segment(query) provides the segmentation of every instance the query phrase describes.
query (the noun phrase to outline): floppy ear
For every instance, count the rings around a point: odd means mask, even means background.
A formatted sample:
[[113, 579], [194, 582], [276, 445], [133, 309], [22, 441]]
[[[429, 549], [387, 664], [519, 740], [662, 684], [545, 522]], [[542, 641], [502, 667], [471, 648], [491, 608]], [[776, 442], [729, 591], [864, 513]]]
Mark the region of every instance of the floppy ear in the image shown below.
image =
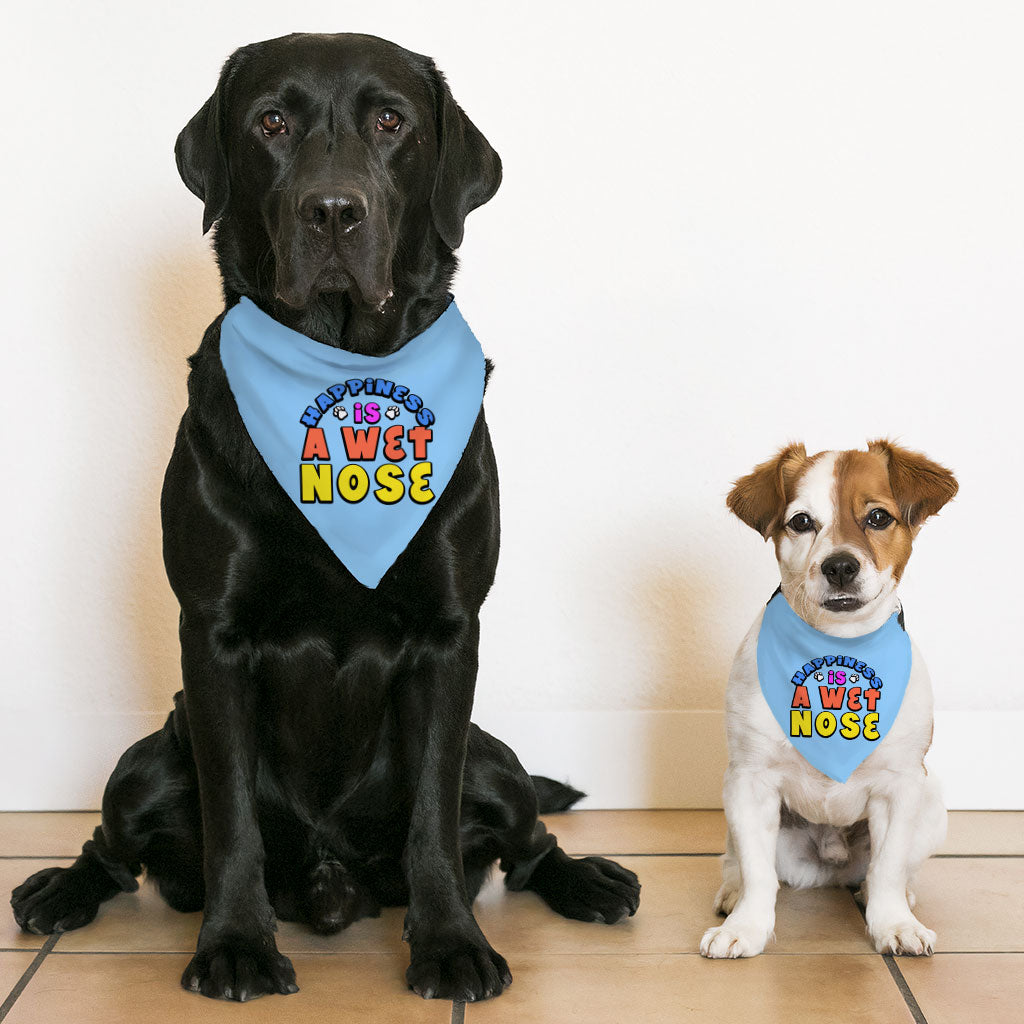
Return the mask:
[[752, 473], [737, 480], [726, 500], [727, 506], [738, 518], [761, 534], [766, 540], [771, 536], [785, 511], [787, 500], [786, 494], [788, 481], [807, 460], [804, 444], [792, 444], [780, 450], [774, 458], [757, 466]]
[[868, 447], [869, 452], [880, 455], [887, 460], [890, 486], [900, 509], [901, 516], [915, 533], [927, 518], [937, 513], [958, 492], [958, 484], [951, 471], [918, 453], [898, 446], [884, 439], [869, 442]]
[[435, 227], [445, 244], [452, 250], [459, 248], [463, 238], [465, 218], [471, 211], [487, 202], [496, 193], [501, 181], [501, 160], [481, 133], [457, 104], [443, 75], [435, 66], [434, 71], [437, 91], [438, 165], [430, 200], [430, 206]]
[[175, 147], [175, 156], [179, 174], [189, 190], [204, 202], [203, 233], [207, 233], [212, 225], [224, 214], [229, 198], [229, 177], [223, 133], [222, 113], [223, 99], [226, 83], [235, 66], [236, 54], [224, 64], [216, 90], [179, 134]]

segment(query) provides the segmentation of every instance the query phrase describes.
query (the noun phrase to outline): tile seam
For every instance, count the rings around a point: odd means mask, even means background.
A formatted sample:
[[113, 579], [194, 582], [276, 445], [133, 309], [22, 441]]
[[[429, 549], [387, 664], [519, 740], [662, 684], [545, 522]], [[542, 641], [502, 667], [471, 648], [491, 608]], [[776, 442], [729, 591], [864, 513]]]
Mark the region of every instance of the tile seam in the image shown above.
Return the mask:
[[0, 1006], [0, 1021], [4, 1020], [43, 962], [60, 938], [60, 934], [56, 933], [49, 936], [32, 961], [23, 973], [6, 998]]

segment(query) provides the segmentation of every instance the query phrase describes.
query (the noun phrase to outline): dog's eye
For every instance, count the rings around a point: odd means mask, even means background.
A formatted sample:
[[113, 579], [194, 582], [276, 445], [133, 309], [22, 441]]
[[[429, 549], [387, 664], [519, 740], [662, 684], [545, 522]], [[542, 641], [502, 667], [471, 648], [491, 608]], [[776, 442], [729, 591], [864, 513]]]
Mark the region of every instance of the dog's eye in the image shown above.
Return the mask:
[[260, 123], [263, 132], [268, 137], [276, 135], [286, 134], [288, 131], [288, 126], [282, 114], [277, 111], [268, 111], [262, 115]]
[[801, 533], [810, 531], [814, 525], [813, 521], [807, 513], [799, 512], [792, 517], [788, 522], [788, 526], [796, 532]]
[[403, 123], [403, 118], [395, 111], [391, 109], [386, 109], [379, 114], [377, 118], [376, 125], [377, 130], [392, 132], [397, 132]]
[[881, 530], [886, 528], [894, 521], [894, 517], [883, 508], [874, 508], [868, 515], [866, 521], [867, 526], [873, 529]]

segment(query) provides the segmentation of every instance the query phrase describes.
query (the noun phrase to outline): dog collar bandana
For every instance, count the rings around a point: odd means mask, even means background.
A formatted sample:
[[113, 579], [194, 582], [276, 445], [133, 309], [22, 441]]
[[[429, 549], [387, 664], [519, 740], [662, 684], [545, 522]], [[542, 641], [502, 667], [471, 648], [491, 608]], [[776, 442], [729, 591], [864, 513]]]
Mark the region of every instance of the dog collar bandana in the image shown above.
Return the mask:
[[449, 482], [461, 458], [481, 408], [485, 375], [484, 353], [453, 301], [435, 322], [391, 356], [362, 356], [319, 343], [277, 322], [245, 297], [223, 317], [220, 338], [220, 357], [244, 425], [263, 460], [292, 501], [354, 577], [369, 588], [375, 588], [418, 531]]
[[793, 611], [780, 589], [765, 607], [757, 645], [757, 667], [762, 693], [787, 739], [812, 766], [839, 783], [845, 782], [890, 730], [900, 708], [909, 680], [912, 660], [910, 640], [900, 622], [902, 613], [895, 613], [878, 629], [861, 637], [839, 638], [815, 630]]

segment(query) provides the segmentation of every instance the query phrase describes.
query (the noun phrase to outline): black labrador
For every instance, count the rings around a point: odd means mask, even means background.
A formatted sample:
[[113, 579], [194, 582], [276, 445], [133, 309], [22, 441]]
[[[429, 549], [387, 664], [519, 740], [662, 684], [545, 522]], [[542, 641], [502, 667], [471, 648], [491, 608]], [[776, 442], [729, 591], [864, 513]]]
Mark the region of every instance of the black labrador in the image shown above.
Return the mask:
[[[218, 354], [219, 316], [190, 360], [189, 397], [161, 494], [165, 565], [180, 606], [183, 688], [163, 729], [124, 753], [104, 791], [102, 824], [71, 867], [40, 870], [12, 893], [13, 912], [21, 928], [42, 934], [77, 928], [93, 920], [101, 901], [136, 887], [143, 867], [172, 908], [205, 911], [196, 952], [183, 975], [183, 986], [208, 996], [239, 1000], [296, 990], [294, 968], [275, 946], [275, 915], [330, 934], [386, 905], [407, 905], [404, 936], [411, 946], [408, 985], [423, 996], [473, 1000], [499, 994], [512, 979], [505, 960], [489, 946], [470, 908], [492, 863], [499, 860], [509, 888], [533, 890], [565, 917], [612, 923], [637, 911], [640, 886], [634, 874], [601, 857], [569, 858], [538, 819], [539, 811], [565, 809], [582, 794], [526, 773], [509, 747], [470, 724], [478, 658], [479, 611], [494, 577], [499, 541], [498, 483], [493, 452], [482, 410], [456, 472], [420, 530], [375, 590], [358, 583], [294, 507], [262, 461], [241, 422]], [[214, 93], [180, 134], [175, 151], [182, 179], [205, 204], [204, 231], [216, 223], [215, 245], [227, 310], [246, 295], [267, 313], [320, 343], [364, 354], [387, 355], [424, 330], [444, 311], [467, 213], [492, 198], [502, 177], [499, 157], [457, 104], [433, 61], [373, 36], [297, 34], [244, 47], [229, 57]]]

